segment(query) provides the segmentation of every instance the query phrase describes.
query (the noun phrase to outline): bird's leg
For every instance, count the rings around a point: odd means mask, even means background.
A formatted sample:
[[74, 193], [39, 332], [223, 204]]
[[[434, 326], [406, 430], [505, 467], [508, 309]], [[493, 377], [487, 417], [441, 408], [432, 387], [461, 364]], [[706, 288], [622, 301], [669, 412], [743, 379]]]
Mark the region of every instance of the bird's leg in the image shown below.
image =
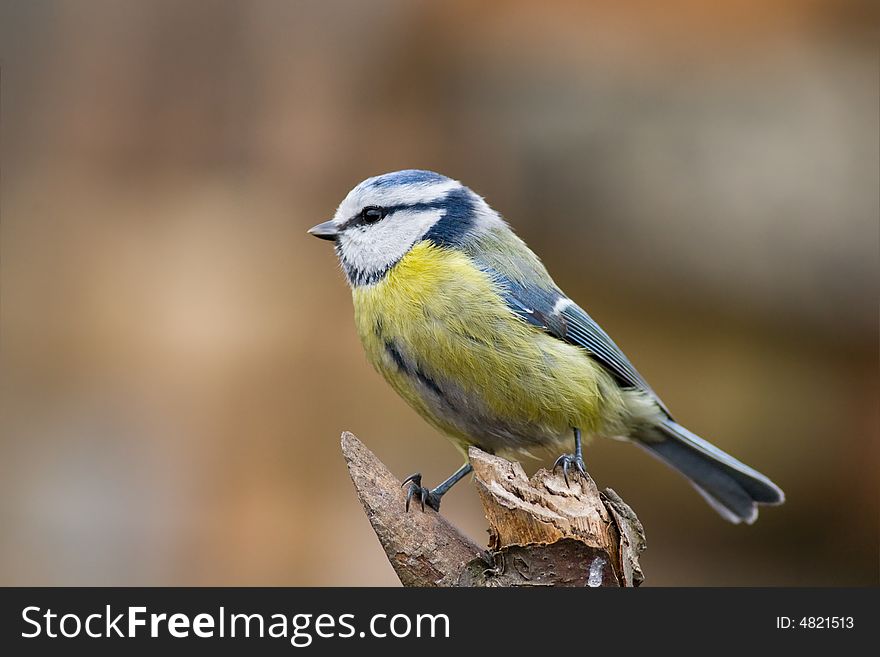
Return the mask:
[[433, 489], [429, 489], [421, 486], [421, 473], [416, 473], [409, 476], [403, 481], [402, 486], [409, 483], [409, 488], [406, 499], [406, 509], [408, 512], [411, 500], [414, 496], [421, 501], [422, 512], [426, 504], [438, 512], [442, 496], [455, 484], [472, 471], [472, 467], [470, 463], [466, 463], [450, 476], [450, 477]]
[[574, 466], [578, 472], [585, 477], [587, 476], [582, 455], [582, 449], [581, 432], [577, 427], [573, 428], [575, 440], [575, 450], [574, 454], [564, 454], [559, 457], [554, 464], [553, 468], [554, 470], [561, 465], [563, 470], [563, 475], [567, 486], [569, 486], [568, 473], [570, 467]]

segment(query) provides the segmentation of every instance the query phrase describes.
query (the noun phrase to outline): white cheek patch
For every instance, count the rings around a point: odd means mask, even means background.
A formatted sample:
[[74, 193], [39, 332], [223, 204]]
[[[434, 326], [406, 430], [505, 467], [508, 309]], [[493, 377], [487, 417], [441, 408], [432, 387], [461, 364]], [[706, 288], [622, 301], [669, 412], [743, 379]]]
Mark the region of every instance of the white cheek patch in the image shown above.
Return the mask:
[[374, 224], [346, 230], [339, 235], [339, 247], [345, 265], [367, 276], [384, 271], [403, 257], [417, 241], [423, 237], [443, 216], [443, 211], [439, 209], [416, 211], [400, 210]]

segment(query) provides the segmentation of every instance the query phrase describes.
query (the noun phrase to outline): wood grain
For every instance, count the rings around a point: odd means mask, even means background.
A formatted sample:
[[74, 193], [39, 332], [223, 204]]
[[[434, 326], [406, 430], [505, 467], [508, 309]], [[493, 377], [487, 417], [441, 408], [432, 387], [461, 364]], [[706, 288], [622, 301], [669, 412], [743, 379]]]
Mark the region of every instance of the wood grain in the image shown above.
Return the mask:
[[414, 506], [405, 512], [405, 489], [369, 449], [349, 431], [342, 434], [342, 449], [355, 487], [366, 514], [388, 558], [404, 586], [637, 586], [644, 580], [638, 557], [645, 548], [644, 532], [633, 510], [611, 489], [600, 492], [591, 477], [570, 476], [568, 485], [561, 474], [542, 469], [529, 479], [520, 465], [471, 447], [468, 455], [474, 470], [473, 480], [485, 510], [490, 536], [488, 550], [482, 549], [435, 511]]

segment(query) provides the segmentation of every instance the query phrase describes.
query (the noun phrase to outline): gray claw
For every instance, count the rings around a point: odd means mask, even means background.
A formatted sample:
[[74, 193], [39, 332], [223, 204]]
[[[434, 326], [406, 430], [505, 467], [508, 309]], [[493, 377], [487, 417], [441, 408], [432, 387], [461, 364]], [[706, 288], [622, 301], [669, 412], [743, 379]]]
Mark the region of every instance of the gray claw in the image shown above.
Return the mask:
[[[423, 490], [421, 486], [421, 473], [417, 472], [409, 476], [402, 482], [401, 487], [405, 486], [408, 482], [410, 485], [406, 496], [405, 509], [407, 513], [409, 510], [411, 500], [416, 491]], [[421, 503], [424, 510], [424, 502]]]
[[409, 484], [409, 488], [407, 493], [405, 507], [406, 512], [409, 511], [411, 499], [417, 494], [422, 510], [424, 513], [426, 504], [435, 510], [439, 511], [440, 500], [439, 496], [434, 495], [432, 490], [421, 486], [421, 473], [414, 473], [406, 478], [401, 485], [402, 487]]
[[587, 476], [584, 463], [582, 458], [574, 454], [563, 454], [554, 462], [553, 470], [556, 470], [561, 464], [563, 471], [563, 476], [567, 487], [570, 487], [570, 482], [568, 476], [569, 470], [573, 464], [577, 472], [578, 472], [586, 478]]

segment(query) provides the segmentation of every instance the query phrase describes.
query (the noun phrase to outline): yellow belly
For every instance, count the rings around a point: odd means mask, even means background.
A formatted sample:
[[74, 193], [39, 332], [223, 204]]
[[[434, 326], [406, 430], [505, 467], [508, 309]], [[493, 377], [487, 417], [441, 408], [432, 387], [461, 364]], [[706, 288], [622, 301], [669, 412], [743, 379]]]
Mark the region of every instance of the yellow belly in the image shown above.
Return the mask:
[[475, 267], [465, 254], [424, 242], [416, 246], [377, 284], [353, 288], [356, 326], [369, 360], [408, 403], [464, 451], [471, 444], [499, 454], [529, 453], [558, 447], [561, 442], [571, 440], [573, 426], [587, 433], [611, 435], [621, 432], [624, 403], [620, 390], [608, 374], [581, 349], [558, 340], [521, 320], [508, 308], [490, 277]]

